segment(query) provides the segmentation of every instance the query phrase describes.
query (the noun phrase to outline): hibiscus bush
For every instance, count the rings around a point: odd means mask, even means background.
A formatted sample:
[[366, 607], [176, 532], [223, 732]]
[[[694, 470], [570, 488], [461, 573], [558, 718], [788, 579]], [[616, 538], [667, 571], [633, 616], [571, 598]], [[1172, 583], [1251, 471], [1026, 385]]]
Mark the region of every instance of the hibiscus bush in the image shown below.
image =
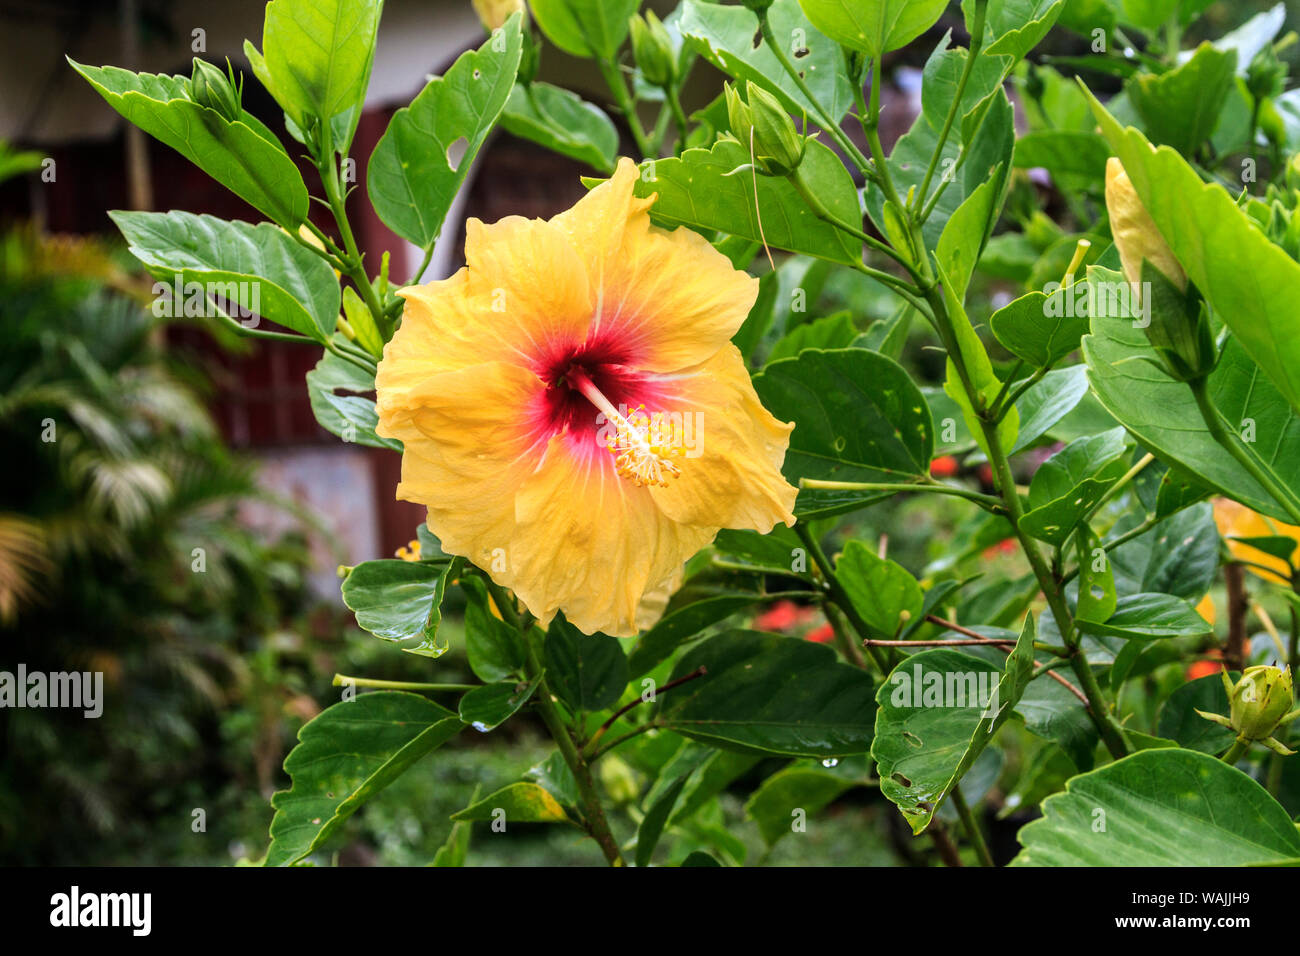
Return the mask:
[[[306, 383], [319, 424], [343, 439], [403, 454], [398, 496], [427, 506], [427, 520], [402, 554], [342, 569], [342, 597], [363, 629], [411, 656], [409, 683], [340, 677], [342, 698], [305, 726], [285, 765], [292, 787], [274, 796], [268, 866], [319, 859], [348, 815], [458, 734], [489, 734], [524, 712], [538, 716], [555, 744], [551, 755], [497, 792], [467, 794], [439, 864], [472, 862], [471, 840], [524, 822], [576, 828], [608, 864], [742, 864], [745, 846], [719, 822], [718, 794], [738, 789], [767, 846], [818, 826], [818, 815], [858, 790], [893, 808], [910, 859], [958, 864], [1262, 864], [1300, 859], [1300, 779], [1291, 753], [1300, 513], [1300, 99], [1289, 90], [1281, 5], [1210, 41], [1203, 0], [808, 0], [683, 1], [665, 18], [624, 0], [474, 0], [488, 35], [396, 113], [370, 156], [349, 154], [370, 75], [381, 4], [354, 0], [273, 0], [259, 46], [244, 44], [254, 77], [283, 109], [289, 144], [241, 106], [242, 76], [198, 60], [190, 78], [72, 65], [122, 115], [185, 156], [267, 217], [258, 225], [179, 212], [112, 212], [132, 251], [158, 279], [204, 291], [220, 325], [257, 339], [317, 342], [323, 355]], [[590, 166], [586, 196], [552, 220], [468, 221], [464, 269], [417, 285], [473, 161], [496, 126]], [[426, 258], [408, 284], [358, 249], [346, 204], [351, 190]], [[887, 57], [921, 46], [920, 111], [887, 151], [880, 132]], [[592, 61], [609, 87], [603, 107], [536, 78], [544, 46]], [[443, 600], [463, 592], [465, 650], [477, 683], [438, 682]], [[927, 498], [943, 502], [930, 541], [891, 549]], [[689, 76], [716, 78], [713, 98], [688, 115], [680, 95]], [[305, 153], [319, 174], [309, 185], [290, 153]], [[615, 115], [636, 152], [622, 157]]]

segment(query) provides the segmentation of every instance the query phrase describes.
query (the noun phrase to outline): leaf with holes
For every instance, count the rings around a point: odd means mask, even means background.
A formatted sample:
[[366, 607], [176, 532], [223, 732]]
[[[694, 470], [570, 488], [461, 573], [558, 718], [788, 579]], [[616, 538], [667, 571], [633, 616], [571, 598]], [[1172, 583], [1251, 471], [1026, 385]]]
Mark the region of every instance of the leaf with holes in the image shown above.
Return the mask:
[[367, 189], [377, 214], [396, 233], [418, 246], [427, 247], [439, 236], [444, 220], [481, 147], [502, 112], [513, 87], [521, 53], [520, 15], [513, 15], [503, 30], [504, 50], [498, 51], [495, 35], [480, 47], [459, 57], [444, 77], [434, 77], [408, 107], [398, 110], [376, 146], [368, 165]]

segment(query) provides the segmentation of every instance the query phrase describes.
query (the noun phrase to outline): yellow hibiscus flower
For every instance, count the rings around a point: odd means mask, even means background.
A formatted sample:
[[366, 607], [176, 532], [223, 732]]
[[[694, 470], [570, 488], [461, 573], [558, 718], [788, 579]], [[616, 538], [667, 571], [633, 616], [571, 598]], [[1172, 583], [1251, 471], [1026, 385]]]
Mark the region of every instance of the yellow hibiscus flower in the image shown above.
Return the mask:
[[636, 164], [623, 158], [613, 178], [550, 221], [509, 217], [489, 226], [472, 219], [467, 223], [466, 267], [447, 280], [401, 290], [406, 302], [402, 325], [386, 347], [377, 374], [378, 434], [405, 444], [398, 497], [427, 505], [427, 523], [448, 553], [463, 555], [516, 595], [542, 623], [559, 611], [586, 633], [635, 634], [642, 597], [669, 583], [685, 561], [725, 527], [769, 531], [778, 520], [792, 525], [795, 490], [779, 473], [793, 425], [779, 422], [761, 405], [732, 337], [757, 297], [757, 280], [736, 269], [701, 236], [685, 228], [667, 231], [651, 225], [647, 211], [657, 197], [635, 198]]
[[1290, 556], [1291, 563], [1300, 562], [1300, 528], [1264, 516], [1230, 499], [1216, 498], [1213, 504], [1214, 520], [1233, 558], [1253, 563], [1245, 567], [1247, 571], [1265, 580], [1290, 584], [1290, 566], [1287, 562], [1233, 538], [1270, 537], [1285, 537], [1295, 539], [1297, 546]]

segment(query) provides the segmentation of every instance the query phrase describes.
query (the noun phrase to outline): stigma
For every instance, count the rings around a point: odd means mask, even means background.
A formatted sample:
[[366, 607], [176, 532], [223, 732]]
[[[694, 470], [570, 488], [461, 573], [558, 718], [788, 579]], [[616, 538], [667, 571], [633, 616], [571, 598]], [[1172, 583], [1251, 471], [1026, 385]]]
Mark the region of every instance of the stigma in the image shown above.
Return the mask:
[[566, 376], [568, 383], [584, 395], [605, 417], [614, 432], [605, 439], [605, 445], [613, 458], [616, 473], [639, 487], [654, 486], [666, 488], [672, 478], [680, 477], [680, 468], [669, 459], [682, 453], [676, 427], [661, 413], [647, 414], [643, 404], [625, 415], [616, 408], [583, 371], [573, 368]]

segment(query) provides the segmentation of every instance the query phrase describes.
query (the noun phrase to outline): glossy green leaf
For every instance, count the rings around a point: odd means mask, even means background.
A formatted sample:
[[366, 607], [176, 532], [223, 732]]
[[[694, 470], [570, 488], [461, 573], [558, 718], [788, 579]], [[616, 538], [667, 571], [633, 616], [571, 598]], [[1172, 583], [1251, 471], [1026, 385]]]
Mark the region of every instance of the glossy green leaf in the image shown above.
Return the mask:
[[1089, 315], [1086, 308], [1075, 308], [1081, 301], [1086, 303], [1087, 285], [1078, 284], [1074, 286], [1057, 288], [1049, 294], [1036, 290], [1029, 292], [995, 312], [990, 319], [990, 328], [999, 343], [1034, 368], [1050, 367], [1078, 348], [1082, 337], [1089, 329]]
[[[434, 77], [408, 106], [395, 113], [368, 162], [367, 189], [377, 214], [397, 234], [420, 247], [428, 247], [440, 234], [443, 222], [480, 149], [501, 114], [514, 85], [522, 47], [519, 15], [514, 15], [503, 29], [504, 50], [497, 51], [498, 39], [494, 35], [477, 50], [462, 54], [443, 77]], [[464, 150], [458, 154], [453, 150], [463, 142]]]
[[1062, 544], [1082, 519], [1098, 504], [1109, 489], [1129, 468], [1124, 458], [1126, 435], [1121, 427], [1100, 434], [1075, 440], [1042, 465], [1031, 480], [1026, 512], [1020, 522], [1020, 528], [1030, 535], [1058, 546]]
[[532, 697], [540, 682], [539, 678], [531, 681], [502, 681], [482, 686], [467, 692], [461, 697], [458, 708], [460, 720], [480, 732], [485, 733], [494, 729], [515, 714]]
[[[766, 241], [769, 246], [850, 265], [859, 259], [860, 247], [850, 236], [815, 216], [793, 186], [783, 179], [756, 176], [750, 168], [728, 175], [750, 161], [748, 149], [733, 140], [724, 140], [707, 149], [687, 149], [682, 156], [648, 161], [634, 188], [637, 196], [659, 195], [650, 213], [655, 221], [668, 227], [683, 225], [699, 230], [718, 230], [757, 241]], [[860, 221], [858, 194], [851, 177], [835, 153], [815, 140], [810, 142], [800, 171], [829, 212], [847, 224]]]
[[178, 211], [159, 213], [114, 211], [109, 214], [130, 244], [131, 251], [156, 277], [181, 277], [182, 283], [201, 282], [206, 292], [237, 303], [247, 312], [278, 323], [322, 343], [334, 332], [340, 307], [340, 285], [326, 261], [270, 223], [252, 224]]
[[331, 148], [346, 156], [362, 110], [373, 62], [378, 25], [383, 4], [369, 0], [273, 0], [266, 7], [259, 77], [300, 130], [307, 130], [316, 118], [331, 127]]
[[464, 726], [454, 714], [421, 696], [402, 692], [383, 691], [358, 695], [354, 700], [336, 703], [302, 727], [298, 735], [299, 742], [285, 759], [284, 768], [293, 781], [290, 790], [276, 793], [271, 802], [275, 812], [270, 831], [272, 841], [264, 865], [279, 866], [296, 862], [323, 844], [345, 819], [422, 757], [456, 735]]
[[[796, 358], [774, 362], [754, 379], [755, 388], [766, 407], [780, 420], [796, 422], [782, 471], [795, 485], [800, 478], [861, 482], [905, 482], [922, 480], [927, 476], [934, 443], [933, 424], [927, 403], [907, 373], [892, 360], [869, 350], [855, 348], [832, 351], [806, 350]], [[881, 492], [801, 490], [794, 511], [803, 517], [847, 512], [887, 496]]]
[[342, 600], [355, 613], [358, 625], [377, 637], [387, 641], [416, 643], [403, 649], [422, 656], [439, 657], [448, 650], [446, 641], [439, 643], [437, 634], [441, 618], [441, 605], [452, 564], [416, 562], [391, 559], [362, 562], [354, 567], [342, 584]]
[[591, 635], [584, 634], [561, 617], [556, 617], [548, 630], [544, 647], [544, 659], [549, 683], [554, 692], [571, 708], [577, 711], [599, 711], [617, 702], [629, 680], [628, 660], [618, 639], [599, 632]]
[[1020, 419], [1020, 425], [1015, 442], [1009, 454], [1015, 454], [1030, 447], [1045, 435], [1049, 434], [1058, 423], [1077, 407], [1088, 391], [1087, 368], [1081, 364], [1050, 371], [1037, 383], [1028, 387], [1015, 403]]
[[926, 830], [940, 804], [967, 772], [1011, 713], [1028, 684], [1034, 666], [1033, 647], [1035, 631], [1032, 617], [1028, 617], [1002, 672], [982, 658], [944, 648], [915, 653], [898, 665], [879, 689], [875, 733], [870, 754], [877, 763], [882, 793], [899, 807], [915, 834]]
[[1236, 205], [1232, 196], [1219, 185], [1206, 184], [1178, 153], [1167, 147], [1153, 148], [1144, 136], [1132, 127], [1125, 129], [1094, 99], [1093, 108], [1103, 133], [1122, 162], [1140, 199], [1190, 279], [1244, 348], [1296, 411], [1300, 409], [1300, 317], [1291, 306], [1300, 296], [1300, 263], [1270, 241]]
[[[758, 17], [744, 6], [715, 4], [701, 0], [684, 0], [679, 27], [687, 42], [707, 60], [734, 79], [755, 83], [777, 96], [791, 113], [816, 115], [816, 108], [801, 91], [760, 36]], [[847, 74], [844, 57], [839, 45], [824, 35], [805, 17], [796, 0], [775, 0], [767, 14], [774, 36], [787, 44], [784, 54], [804, 73], [804, 79], [815, 98], [837, 122], [853, 107], [853, 89]]]
[[1131, 77], [1125, 88], [1129, 99], [1142, 119], [1151, 142], [1170, 145], [1184, 155], [1191, 156], [1214, 131], [1233, 81], [1236, 63], [1235, 51], [1223, 52], [1204, 41], [1188, 60], [1163, 73], [1138, 72]]
[[375, 434], [378, 416], [374, 399], [368, 396], [375, 388], [373, 376], [330, 352], [324, 352], [319, 362], [305, 377], [310, 404], [316, 420], [324, 429], [346, 441], [371, 447], [386, 448], [401, 452], [402, 443], [395, 439], [381, 438]]
[[507, 624], [492, 612], [489, 606], [489, 596], [484, 582], [476, 577], [466, 576], [459, 581], [466, 595], [465, 626], [467, 655], [470, 666], [477, 677], [486, 682], [504, 681], [520, 674], [525, 664], [527, 653], [523, 638], [517, 629]]
[[1145, 750], [1069, 781], [1065, 792], [1048, 798], [1043, 805], [1044, 817], [1023, 827], [1018, 835], [1023, 848], [1012, 865], [1065, 866], [1226, 866], [1288, 863], [1300, 858], [1300, 835], [1285, 811], [1254, 779], [1210, 756], [1180, 749]]
[[854, 785], [854, 781], [833, 773], [809, 767], [793, 766], [767, 777], [746, 803], [745, 810], [746, 816], [755, 821], [765, 844], [770, 848], [785, 835], [791, 833], [795, 822], [804, 822], [821, 811]]
[[[1162, 592], [1196, 603], [1210, 590], [1217, 577], [1220, 545], [1218, 532], [1210, 503], [1200, 503], [1185, 509], [1161, 522], [1149, 531], [1114, 550], [1109, 554], [1118, 587], [1125, 593]], [[1131, 525], [1125, 522], [1115, 526], [1114, 533], [1126, 532]]]
[[721, 748], [799, 756], [830, 757], [862, 752], [870, 743], [874, 711], [874, 687], [867, 673], [838, 661], [830, 647], [753, 631], [731, 630], [708, 639], [682, 656], [674, 667], [671, 680], [705, 667], [707, 674], [660, 696], [658, 720], [667, 728]]
[[514, 136], [529, 140], [556, 152], [582, 162], [607, 175], [614, 171], [619, 147], [618, 130], [606, 113], [597, 106], [560, 87], [536, 81], [530, 84], [516, 84], [512, 89], [500, 117], [500, 126]]
[[[1145, 359], [1156, 356], [1141, 328], [1134, 328], [1132, 320], [1121, 316], [1093, 316], [1091, 334], [1082, 341], [1092, 389], [1105, 408], [1148, 448], [1163, 460], [1175, 465], [1215, 490], [1272, 517], [1287, 520], [1287, 515], [1249, 472], [1213, 440], [1205, 427], [1189, 387], [1173, 380]], [[1224, 346], [1219, 363], [1209, 379], [1209, 396], [1230, 423], [1254, 423], [1255, 435], [1264, 437], [1253, 448], [1283, 484], [1300, 495], [1300, 420], [1234, 336]], [[1091, 268], [1089, 281], [1100, 281], [1112, 288], [1124, 281], [1117, 273]]]
[[[1066, 0], [989, 0], [986, 24], [986, 52], [991, 55], [1006, 54], [1018, 61], [1040, 43], [1056, 22], [1066, 4]], [[962, 4], [969, 30], [971, 27], [971, 13], [966, 2]]]
[[1016, 140], [1013, 162], [1015, 167], [1020, 169], [1045, 168], [1054, 176], [1076, 176], [1098, 181], [1104, 176], [1106, 161], [1111, 153], [1105, 141], [1095, 133], [1070, 130], [1045, 130], [1026, 134]]
[[848, 311], [798, 325], [775, 344], [768, 356], [768, 362], [796, 356], [806, 348], [827, 349], [846, 348], [853, 344], [859, 334]]
[[69, 59], [69, 63], [126, 119], [176, 151], [262, 213], [289, 229], [295, 229], [308, 215], [308, 192], [297, 166], [266, 127], [248, 114], [236, 122], [230, 122], [216, 111], [189, 100], [189, 83], [185, 78], [131, 72], [113, 67], [98, 68], [81, 65]]
[[550, 41], [565, 52], [575, 56], [612, 58], [627, 37], [629, 18], [637, 10], [640, 0], [533, 0], [529, 5], [540, 27]]
[[904, 626], [921, 615], [923, 596], [920, 585], [908, 571], [896, 562], [881, 558], [860, 540], [850, 540], [836, 563], [836, 573], [853, 605], [867, 625], [873, 629], [877, 638], [894, 639]]
[[799, 0], [800, 5], [816, 27], [839, 44], [867, 53], [873, 58], [904, 46], [922, 34], [938, 20], [947, 4], [947, 0]]
[[690, 603], [669, 612], [641, 636], [628, 656], [629, 678], [640, 678], [670, 656], [683, 643], [692, 639], [704, 629], [753, 604], [753, 598], [739, 595], [719, 595]]
[[[1229, 716], [1229, 704], [1227, 694], [1220, 674], [1212, 674], [1186, 683], [1174, 690], [1162, 707], [1158, 724], [1158, 735], [1174, 740], [1182, 747], [1208, 754], [1221, 754], [1234, 743], [1236, 735], [1234, 731], [1202, 717], [1196, 711]], [[1230, 671], [1229, 676], [1235, 683], [1240, 677], [1240, 671]]]
[[1118, 600], [1114, 572], [1110, 561], [1101, 547], [1098, 538], [1087, 526], [1082, 526], [1076, 537], [1079, 574], [1078, 594], [1075, 618], [1079, 621], [1103, 622], [1109, 619], [1116, 609]]
[[1171, 595], [1156, 593], [1140, 593], [1122, 596], [1118, 601], [1115, 612], [1103, 623], [1082, 620], [1078, 621], [1079, 628], [1086, 633], [1138, 640], [1200, 636], [1211, 632], [1211, 627], [1188, 603]]

